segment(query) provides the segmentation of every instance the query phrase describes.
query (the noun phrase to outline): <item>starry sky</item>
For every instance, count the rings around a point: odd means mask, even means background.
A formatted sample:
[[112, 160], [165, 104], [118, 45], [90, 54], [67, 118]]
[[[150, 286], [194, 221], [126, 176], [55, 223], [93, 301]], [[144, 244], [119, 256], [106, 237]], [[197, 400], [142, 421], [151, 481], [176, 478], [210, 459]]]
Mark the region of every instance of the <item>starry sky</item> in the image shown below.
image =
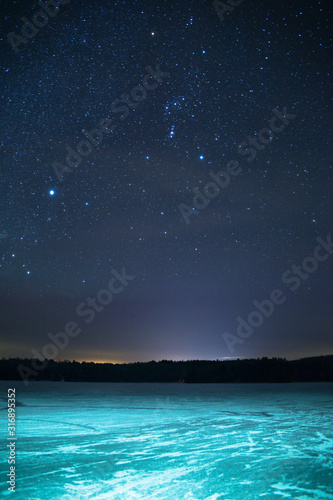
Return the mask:
[[[215, 359], [272, 356], [295, 358], [333, 353], [333, 311], [331, 306], [333, 257], [325, 259], [294, 291], [280, 280], [283, 273], [313, 254], [319, 237], [326, 241], [332, 229], [332, 104], [330, 56], [332, 12], [327, 1], [245, 1], [223, 16], [210, 1], [156, 0], [68, 2], [23, 43], [20, 38], [23, 23], [41, 10], [37, 2], [5, 0], [1, 2], [0, 70], [1, 74], [1, 153], [0, 238], [1, 356], [32, 357], [31, 349], [41, 352], [51, 333], [61, 332], [70, 320], [77, 323], [82, 331], [57, 355], [58, 359], [123, 362], [169, 359]], [[281, 289], [287, 298], [249, 337], [229, 348], [223, 334], [236, 335], [237, 317], [245, 320], [254, 308], [253, 301], [269, 300], [272, 290]], [[134, 278], [87, 322], [77, 314], [77, 307], [108, 287], [114, 271], [123, 272]], [[194, 189], [203, 192], [213, 173], [225, 170], [229, 161], [237, 161], [241, 171], [203, 208], [194, 208]], [[66, 155], [106, 118], [114, 128], [71, 170], [66, 163]], [[163, 77], [150, 78], [145, 98], [134, 100], [132, 90], [143, 82], [149, 68], [163, 72]], [[284, 109], [293, 116], [281, 131], [266, 135], [271, 119]], [[238, 148], [265, 129], [262, 142], [251, 156]], [[12, 47], [8, 33], [16, 33], [16, 50]], [[66, 166], [59, 179], [54, 164]], [[190, 211], [186, 221], [180, 207], [186, 205]], [[115, 100], [124, 112], [115, 112]], [[45, 15], [36, 19], [43, 24]]]

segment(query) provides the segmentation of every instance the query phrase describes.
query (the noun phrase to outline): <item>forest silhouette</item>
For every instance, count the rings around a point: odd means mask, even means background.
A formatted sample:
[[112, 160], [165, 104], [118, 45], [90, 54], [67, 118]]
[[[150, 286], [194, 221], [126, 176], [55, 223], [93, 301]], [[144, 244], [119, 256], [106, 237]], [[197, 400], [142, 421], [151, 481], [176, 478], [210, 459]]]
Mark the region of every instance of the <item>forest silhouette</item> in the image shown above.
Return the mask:
[[[68, 361], [60, 361], [48, 360], [46, 367], [35, 375], [29, 376], [29, 381], [101, 382], [142, 382], [175, 383], [179, 382], [188, 383], [276, 383], [299, 382], [333, 382], [333, 354], [328, 356], [312, 357], [289, 361], [281, 358], [269, 358], [265, 357], [254, 359], [220, 360], [213, 361], [207, 360], [174, 361], [168, 360], [120, 364]], [[18, 369], [19, 365], [30, 366], [33, 360], [17, 358], [1, 358], [0, 363], [0, 380], [22, 380]]]

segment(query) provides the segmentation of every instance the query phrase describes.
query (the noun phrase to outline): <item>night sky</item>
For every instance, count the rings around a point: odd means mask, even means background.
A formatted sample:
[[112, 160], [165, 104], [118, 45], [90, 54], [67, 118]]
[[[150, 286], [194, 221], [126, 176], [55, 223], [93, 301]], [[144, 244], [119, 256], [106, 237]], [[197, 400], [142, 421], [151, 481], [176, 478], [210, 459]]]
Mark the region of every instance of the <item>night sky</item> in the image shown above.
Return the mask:
[[[57, 359], [121, 362], [173, 359], [213, 359], [280, 356], [288, 359], [333, 353], [332, 269], [333, 249], [329, 244], [332, 227], [333, 200], [330, 28], [332, 17], [328, 1], [243, 1], [228, 12], [214, 8], [212, 1], [145, 0], [129, 1], [62, 2], [58, 11], [34, 17], [44, 27], [24, 29], [30, 38], [22, 38], [22, 25], [42, 9], [36, 1], [1, 1], [1, 207], [0, 238], [1, 272], [1, 356], [30, 357], [51, 342], [48, 334], [62, 332], [71, 321], [81, 330], [53, 357]], [[241, 316], [245, 322], [257, 304], [267, 300], [265, 314], [250, 316], [259, 326], [243, 328], [243, 339], [235, 332]], [[107, 132], [96, 134], [87, 144], [88, 133], [102, 125]], [[222, 171], [219, 193], [212, 177]]]

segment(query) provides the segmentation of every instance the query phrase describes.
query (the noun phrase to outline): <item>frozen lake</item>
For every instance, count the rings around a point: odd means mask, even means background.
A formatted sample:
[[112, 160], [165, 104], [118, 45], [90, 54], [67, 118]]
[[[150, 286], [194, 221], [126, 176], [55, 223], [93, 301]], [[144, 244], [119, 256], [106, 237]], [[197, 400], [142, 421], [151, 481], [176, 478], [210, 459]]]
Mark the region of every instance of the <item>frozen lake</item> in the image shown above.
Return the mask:
[[8, 458], [9, 452], [1, 453], [1, 496], [25, 500], [71, 500], [96, 499], [119, 500], [184, 500], [333, 499], [333, 383], [301, 384], [159, 384], [71, 383], [31, 382], [26, 389], [22, 382], [1, 382], [1, 436], [8, 437], [6, 412], [8, 387], [16, 388], [17, 407], [16, 412], [16, 494], [9, 492], [6, 475], [9, 471]]

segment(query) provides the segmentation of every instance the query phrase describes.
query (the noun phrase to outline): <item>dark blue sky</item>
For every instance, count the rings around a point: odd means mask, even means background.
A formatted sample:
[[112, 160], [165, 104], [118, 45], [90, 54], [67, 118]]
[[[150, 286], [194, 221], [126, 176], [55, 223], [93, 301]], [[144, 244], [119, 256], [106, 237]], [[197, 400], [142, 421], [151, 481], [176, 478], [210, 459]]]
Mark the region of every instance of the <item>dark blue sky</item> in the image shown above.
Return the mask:
[[[328, 2], [243, 2], [228, 14], [219, 16], [211, 1], [108, 1], [61, 4], [58, 12], [36, 16], [41, 9], [35, 1], [2, 1], [1, 6], [1, 195], [0, 247], [1, 263], [1, 355], [31, 357], [33, 348], [40, 353], [50, 341], [48, 334], [63, 331], [70, 320], [81, 329], [54, 357], [62, 359], [123, 361], [273, 356], [292, 358], [332, 353], [332, 258], [328, 244], [315, 254], [319, 238], [327, 242], [332, 228], [332, 133], [330, 31], [331, 13]], [[256, 309], [252, 302], [268, 300], [275, 289], [281, 290], [281, 303], [250, 319], [259, 326], [242, 328], [243, 337], [237, 335], [236, 326]], [[22, 24], [34, 20], [41, 28], [24, 28], [30, 39], [22, 39]], [[136, 276], [125, 284], [111, 272], [125, 268], [123, 275]], [[104, 125], [104, 133], [84, 134]], [[228, 349], [225, 332], [233, 336]], [[224, 171], [213, 185], [213, 175]]]

